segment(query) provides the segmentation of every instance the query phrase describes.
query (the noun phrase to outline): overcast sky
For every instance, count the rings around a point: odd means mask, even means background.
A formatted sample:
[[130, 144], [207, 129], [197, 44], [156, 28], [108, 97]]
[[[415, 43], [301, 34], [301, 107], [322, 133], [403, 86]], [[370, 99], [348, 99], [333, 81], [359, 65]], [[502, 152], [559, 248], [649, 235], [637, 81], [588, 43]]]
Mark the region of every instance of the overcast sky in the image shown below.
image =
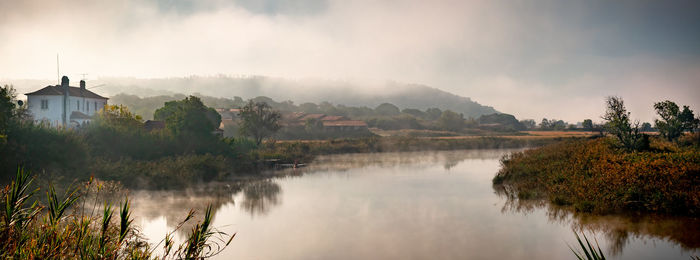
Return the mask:
[[387, 81], [425, 84], [468, 97], [520, 118], [560, 118], [574, 123], [588, 117], [598, 121], [603, 111], [604, 97], [611, 95], [623, 96], [634, 118], [649, 122], [653, 117], [652, 102], [670, 99], [700, 111], [700, 1], [534, 1], [320, 0], [56, 0], [0, 0], [0, 79], [5, 84], [19, 78], [54, 79], [56, 74], [56, 54], [60, 52], [62, 73], [76, 77], [81, 73], [89, 73], [88, 78], [107, 76], [160, 77], [227, 74], [232, 75], [263, 75], [290, 78], [310, 78]]

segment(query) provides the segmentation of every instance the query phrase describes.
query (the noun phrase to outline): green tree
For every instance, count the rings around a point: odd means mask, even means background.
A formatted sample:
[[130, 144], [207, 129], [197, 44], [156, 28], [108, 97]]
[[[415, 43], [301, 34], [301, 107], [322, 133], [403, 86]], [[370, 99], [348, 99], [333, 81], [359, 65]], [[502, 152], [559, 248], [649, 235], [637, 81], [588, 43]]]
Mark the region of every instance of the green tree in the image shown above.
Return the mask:
[[12, 86], [4, 85], [6, 86], [0, 87], [0, 144], [2, 144], [6, 138], [7, 133], [7, 129], [10, 123], [14, 120], [15, 110], [16, 105], [13, 101], [16, 95]]
[[462, 115], [449, 110], [445, 110], [442, 114], [438, 120], [438, 125], [441, 129], [451, 131], [461, 131], [464, 127], [465, 121]]
[[526, 129], [532, 129], [536, 127], [536, 122], [532, 119], [525, 119], [520, 121], [520, 123], [526, 127]]
[[648, 140], [648, 138], [644, 138], [639, 132], [638, 122], [637, 121], [633, 127], [630, 121], [630, 112], [627, 111], [624, 105], [624, 102], [621, 97], [611, 96], [606, 99], [607, 110], [602, 118], [606, 121], [605, 127], [607, 131], [615, 136], [622, 144], [627, 149], [645, 149], [643, 140]]
[[239, 130], [242, 135], [249, 136], [253, 138], [258, 145], [261, 143], [263, 139], [272, 135], [280, 129], [279, 120], [281, 117], [280, 113], [274, 110], [266, 103], [254, 102], [252, 100], [241, 109], [240, 116], [242, 120], [242, 124]]
[[585, 119], [582, 123], [582, 127], [586, 130], [592, 130], [593, 128], [593, 123], [591, 119]]
[[221, 122], [221, 116], [213, 109], [205, 106], [198, 97], [190, 96], [182, 100], [166, 102], [164, 106], [155, 111], [154, 116], [155, 120], [165, 121], [167, 128], [171, 130], [174, 134], [179, 135], [210, 136], [212, 131], [218, 128]]
[[438, 108], [428, 108], [426, 111], [427, 116], [428, 114], [428, 119], [431, 120], [435, 120], [439, 118], [442, 114], [443, 112]]
[[675, 141], [682, 135], [684, 131], [693, 131], [698, 124], [698, 120], [694, 118], [693, 112], [688, 106], [684, 106], [682, 112], [676, 103], [668, 100], [655, 103], [654, 107], [657, 113], [661, 118], [661, 120], [656, 119], [655, 124], [661, 135], [670, 141]]
[[378, 106], [374, 109], [377, 114], [380, 115], [388, 116], [392, 116], [400, 114], [400, 111], [398, 107], [392, 104], [388, 103], [383, 103]]
[[144, 125], [141, 116], [131, 113], [127, 107], [122, 105], [106, 105], [104, 108], [97, 112], [97, 115], [94, 121], [95, 124], [118, 129], [135, 129], [140, 128]]

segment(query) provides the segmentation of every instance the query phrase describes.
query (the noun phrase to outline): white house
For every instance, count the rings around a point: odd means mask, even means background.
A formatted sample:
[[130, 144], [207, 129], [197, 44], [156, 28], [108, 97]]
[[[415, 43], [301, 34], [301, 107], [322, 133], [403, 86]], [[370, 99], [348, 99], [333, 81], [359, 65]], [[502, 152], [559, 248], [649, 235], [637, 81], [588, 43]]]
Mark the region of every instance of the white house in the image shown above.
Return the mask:
[[75, 87], [69, 86], [69, 77], [63, 76], [61, 81], [61, 85], [51, 85], [34, 92], [26, 93], [27, 99], [27, 105], [35, 121], [39, 123], [43, 122], [55, 127], [61, 126], [71, 128], [85, 124], [89, 122], [94, 114], [106, 105], [108, 99], [86, 89], [84, 80], [80, 80], [80, 87]]

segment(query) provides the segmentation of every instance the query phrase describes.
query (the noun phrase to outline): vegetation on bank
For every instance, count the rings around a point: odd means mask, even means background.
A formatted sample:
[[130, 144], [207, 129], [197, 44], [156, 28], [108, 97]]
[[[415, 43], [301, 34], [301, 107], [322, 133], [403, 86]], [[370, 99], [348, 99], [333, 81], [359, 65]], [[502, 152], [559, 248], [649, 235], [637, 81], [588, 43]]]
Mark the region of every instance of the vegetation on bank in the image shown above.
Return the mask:
[[[601, 213], [627, 211], [644, 211], [675, 214], [697, 215], [700, 211], [700, 133], [690, 133], [683, 136], [673, 136], [667, 133], [679, 131], [691, 131], [697, 127], [698, 120], [694, 118], [690, 110], [687, 124], [661, 124], [657, 119], [657, 128], [662, 130], [660, 136], [649, 136], [640, 132], [638, 123], [632, 123], [621, 99], [616, 97], [610, 97], [607, 101], [608, 108], [604, 117], [607, 121], [605, 128], [612, 135], [601, 138], [568, 140], [539, 148], [510, 154], [501, 159], [502, 168], [494, 178], [493, 183], [502, 186], [507, 195], [521, 199], [545, 198], [555, 204], [572, 206], [577, 211]], [[675, 117], [662, 117], [662, 120], [676, 120]], [[669, 130], [669, 125], [678, 127]], [[656, 108], [660, 114], [665, 112]]]
[[[176, 245], [173, 240], [174, 233], [183, 227], [184, 223], [192, 221], [195, 212], [190, 211], [183, 221], [158, 244], [150, 245], [139, 236], [137, 227], [133, 225], [132, 213], [128, 198], [119, 203], [118, 207], [107, 202], [98, 203], [97, 197], [101, 191], [102, 185], [98, 182], [91, 180], [80, 187], [69, 191], [63, 196], [59, 196], [51, 185], [46, 193], [48, 204], [44, 206], [33, 200], [38, 193], [39, 189], [33, 189], [33, 180], [28, 173], [20, 169], [17, 173], [15, 179], [0, 192], [0, 257], [6, 259], [198, 259], [216, 255], [232, 242], [233, 237], [216, 230], [212, 225], [211, 205], [207, 208], [203, 220], [192, 227], [182, 244]], [[154, 249], [162, 247], [162, 255], [155, 255]], [[88, 197], [94, 197], [94, 204], [87, 201]]]
[[700, 150], [696, 147], [679, 147], [654, 138], [651, 150], [630, 152], [616, 146], [614, 140], [607, 138], [569, 140], [539, 148], [510, 154], [502, 159], [502, 168], [493, 180], [494, 184], [504, 185], [509, 196], [516, 196], [521, 199], [545, 198], [557, 205], [571, 205], [577, 211], [602, 213], [626, 211], [648, 211], [678, 214], [700, 214]]

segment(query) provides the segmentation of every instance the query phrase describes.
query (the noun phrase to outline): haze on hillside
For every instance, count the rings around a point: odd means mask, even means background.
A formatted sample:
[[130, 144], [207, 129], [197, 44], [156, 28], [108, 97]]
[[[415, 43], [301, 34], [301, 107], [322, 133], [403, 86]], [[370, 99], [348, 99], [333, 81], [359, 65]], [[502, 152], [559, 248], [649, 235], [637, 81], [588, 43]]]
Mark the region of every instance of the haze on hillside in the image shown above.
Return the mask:
[[[598, 119], [603, 112], [603, 99], [610, 95], [622, 95], [635, 119], [651, 121], [654, 116], [651, 104], [668, 98], [697, 110], [700, 99], [700, 6], [696, 1], [435, 1], [410, 0], [388, 1], [295, 0], [147, 0], [92, 1], [88, 0], [11, 0], [0, 2], [0, 84], [13, 84], [24, 93], [56, 82], [56, 53], [60, 54], [61, 73], [76, 81], [85, 76], [91, 85], [108, 84], [94, 91], [110, 94], [121, 91], [144, 95], [171, 93], [199, 93], [221, 97], [268, 95], [280, 100], [346, 103], [350, 105], [371, 105], [371, 99], [363, 104], [349, 103], [360, 98], [398, 96], [417, 86], [444, 90], [519, 118], [556, 118], [574, 122], [587, 118]], [[260, 84], [204, 84], [223, 77], [234, 81], [264, 75]], [[402, 107], [425, 107], [421, 104], [405, 103]]]

